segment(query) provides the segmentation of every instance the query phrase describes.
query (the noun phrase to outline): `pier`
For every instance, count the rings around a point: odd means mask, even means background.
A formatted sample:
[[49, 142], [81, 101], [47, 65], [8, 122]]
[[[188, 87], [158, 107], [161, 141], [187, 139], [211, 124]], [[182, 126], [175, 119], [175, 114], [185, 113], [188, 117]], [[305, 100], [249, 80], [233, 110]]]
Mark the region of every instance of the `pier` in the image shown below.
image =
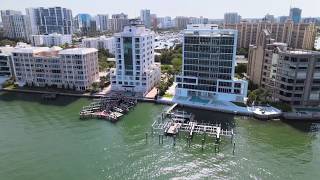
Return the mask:
[[94, 99], [92, 103], [90, 105], [83, 107], [81, 111], [80, 112], [80, 119], [92, 119], [92, 118], [108, 120], [114, 122], [118, 121], [123, 115], [130, 111], [130, 109], [134, 107], [137, 103], [137, 100], [133, 98], [124, 97], [124, 96], [119, 95], [117, 96], [107, 97], [103, 97], [99, 99]]
[[211, 137], [214, 143], [215, 147], [217, 146], [217, 150], [219, 149], [219, 145], [221, 137], [231, 138], [231, 143], [234, 137], [234, 133], [233, 129], [222, 129], [221, 124], [200, 123], [193, 118], [195, 118], [193, 114], [182, 111], [177, 111], [173, 109], [178, 105], [176, 104], [167, 110], [162, 113], [160, 117], [153, 122], [152, 127], [152, 134], [156, 133], [159, 134], [159, 144], [160, 142], [160, 137], [163, 138], [163, 136], [169, 136], [173, 137], [175, 146], [175, 139], [180, 136], [178, 135], [182, 132], [187, 134], [187, 140], [190, 148], [191, 139], [196, 135], [201, 135], [205, 137], [202, 139], [202, 150], [205, 142], [206, 137]]

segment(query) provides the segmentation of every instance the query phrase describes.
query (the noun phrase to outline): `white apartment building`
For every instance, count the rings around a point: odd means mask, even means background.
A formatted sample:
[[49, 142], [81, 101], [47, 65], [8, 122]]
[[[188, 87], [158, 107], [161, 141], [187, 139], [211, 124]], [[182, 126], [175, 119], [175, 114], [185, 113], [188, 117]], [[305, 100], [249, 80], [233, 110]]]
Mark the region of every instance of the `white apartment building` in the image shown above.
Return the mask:
[[12, 77], [14, 77], [16, 76], [15, 71], [15, 69], [12, 56], [12, 52], [17, 48], [21, 48], [32, 47], [26, 43], [18, 42], [16, 46], [14, 47], [8, 45], [0, 47], [0, 84], [6, 80]]
[[160, 65], [154, 62], [154, 34], [151, 30], [147, 29], [142, 25], [131, 25], [125, 27], [123, 32], [115, 34], [116, 50], [116, 68], [111, 70], [111, 86], [113, 91], [119, 91], [132, 92], [136, 93], [136, 96], [144, 96], [155, 86], [160, 82], [160, 78], [161, 74], [160, 69]]
[[4, 47], [0, 47], [0, 90], [1, 88], [1, 84], [2, 84], [7, 80], [14, 76], [15, 76], [12, 58], [11, 53], [11, 52], [13, 49], [14, 48], [10, 46], [6, 46]]
[[115, 54], [115, 38], [113, 37], [99, 36], [101, 37], [91, 38], [86, 38], [82, 39], [82, 47], [91, 48], [102, 49], [106, 49], [110, 52], [109, 53]]
[[183, 63], [181, 75], [176, 76], [176, 81], [177, 83], [175, 95], [177, 97], [204, 98], [225, 101], [244, 101], [244, 99], [247, 95], [247, 90], [248, 86], [247, 81], [237, 79], [234, 77], [236, 60], [237, 34], [237, 30], [230, 30], [218, 29], [217, 25], [203, 24], [201, 25], [188, 25], [188, 27], [183, 33]]
[[16, 73], [17, 82], [22, 86], [26, 84], [35, 86], [44, 87], [49, 86], [53, 87], [73, 89], [79, 91], [84, 91], [90, 88], [93, 82], [99, 79], [98, 62], [98, 54], [96, 49], [90, 48], [76, 48], [63, 50], [59, 47], [54, 47], [50, 48], [46, 47], [27, 47], [23, 48], [16, 48], [12, 51], [12, 55]]
[[66, 44], [66, 43], [70, 45], [71, 43], [72, 45], [72, 35], [66, 34], [66, 35], [54, 33], [53, 34], [45, 35], [32, 35], [31, 38], [31, 42], [33, 46], [47, 46], [45, 47], [60, 46]]

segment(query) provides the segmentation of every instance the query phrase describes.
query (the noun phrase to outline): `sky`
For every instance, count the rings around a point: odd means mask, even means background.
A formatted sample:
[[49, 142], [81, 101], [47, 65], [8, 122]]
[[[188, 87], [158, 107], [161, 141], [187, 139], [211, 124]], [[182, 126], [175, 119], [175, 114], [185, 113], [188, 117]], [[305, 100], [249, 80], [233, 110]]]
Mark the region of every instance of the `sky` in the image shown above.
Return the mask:
[[25, 7], [45, 7], [58, 6], [70, 8], [75, 16], [78, 13], [88, 13], [92, 15], [98, 14], [113, 14], [123, 12], [127, 14], [132, 18], [139, 16], [140, 10], [143, 9], [150, 9], [152, 14], [157, 14], [158, 17], [167, 16], [184, 16], [197, 17], [202, 16], [214, 19], [222, 19], [225, 12], [237, 12], [244, 18], [261, 18], [268, 13], [277, 16], [288, 15], [290, 6], [298, 7], [302, 9], [302, 17], [320, 17], [320, 0], [0, 0], [0, 10], [6, 9], [21, 10], [25, 15]]

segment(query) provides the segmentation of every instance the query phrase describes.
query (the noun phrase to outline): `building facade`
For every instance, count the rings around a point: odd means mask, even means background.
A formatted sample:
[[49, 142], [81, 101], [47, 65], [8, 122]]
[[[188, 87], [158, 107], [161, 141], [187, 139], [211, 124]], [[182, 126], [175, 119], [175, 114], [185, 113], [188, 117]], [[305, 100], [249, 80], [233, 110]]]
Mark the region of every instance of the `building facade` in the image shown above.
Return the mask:
[[269, 91], [274, 101], [280, 101], [297, 106], [316, 106], [320, 104], [320, 53], [318, 52], [307, 50], [303, 50], [288, 48], [287, 44], [274, 42], [274, 39], [270, 38], [266, 32], [261, 36], [261, 40], [258, 45], [250, 47], [249, 53], [248, 74], [251, 81]]
[[115, 54], [115, 39], [114, 37], [110, 37], [100, 36], [101, 37], [93, 38], [86, 38], [82, 39], [82, 47], [91, 48], [102, 49], [106, 49], [110, 52], [109, 53]]
[[144, 10], [141, 10], [140, 15], [140, 20], [144, 23], [145, 27], [150, 29], [151, 27], [151, 17], [150, 10], [146, 9], [142, 9]]
[[189, 18], [187, 17], [179, 16], [175, 18], [175, 25], [178, 30], [182, 30], [187, 28], [187, 26], [189, 23]]
[[224, 16], [224, 23], [227, 24], [235, 24], [240, 23], [241, 19], [241, 17], [242, 16], [238, 15], [238, 13], [225, 13]]
[[316, 36], [316, 26], [313, 24], [306, 24], [300, 23], [296, 24], [291, 21], [287, 21], [286, 23], [270, 23], [266, 22], [256, 23], [250, 23], [244, 22], [237, 24], [224, 24], [222, 27], [225, 29], [233, 29], [238, 30], [238, 48], [248, 48], [252, 44], [257, 44], [258, 39], [260, 34], [264, 29], [268, 29], [271, 33], [271, 37], [277, 42], [287, 43], [290, 48], [307, 49], [311, 49], [314, 47], [314, 43]]
[[7, 46], [5, 47], [0, 47], [0, 82], [2, 78], [3, 79], [5, 80], [10, 78], [11, 77], [15, 76], [15, 73], [12, 58], [12, 53], [13, 47]]
[[95, 17], [96, 25], [96, 29], [99, 31], [103, 32], [108, 31], [108, 22], [109, 18], [108, 14], [99, 14]]
[[79, 91], [84, 91], [91, 88], [93, 82], [99, 79], [98, 62], [98, 57], [97, 50], [92, 48], [78, 48], [61, 50], [63, 49], [56, 47], [51, 48], [45, 47], [28, 47], [24, 48], [17, 48], [11, 52], [16, 72], [16, 78], [19, 85], [30, 85], [42, 87], [50, 86], [52, 87], [73, 89]]
[[160, 65], [154, 62], [154, 33], [142, 25], [131, 25], [125, 27], [123, 32], [115, 34], [116, 52], [115, 56], [116, 58], [116, 69], [111, 69], [111, 87], [113, 91], [123, 91], [132, 92], [139, 96], [144, 96], [156, 86], [160, 81], [161, 72], [160, 71]]
[[4, 36], [13, 39], [18, 39], [27, 40], [28, 38], [28, 33], [26, 27], [26, 18], [20, 11], [6, 10], [1, 10], [1, 17], [3, 25], [4, 32]]
[[233, 30], [222, 30], [217, 28], [217, 25], [208, 25], [189, 25], [188, 29], [184, 30], [183, 45], [183, 60], [182, 73], [176, 77], [177, 86], [175, 95], [185, 97], [200, 97], [225, 101], [239, 101], [243, 102], [245, 97], [247, 96], [247, 82], [243, 80], [239, 80], [234, 77], [235, 70], [237, 35], [237, 31]]
[[71, 45], [72, 43], [72, 35], [65, 35], [54, 33], [53, 34], [45, 35], [32, 35], [31, 38], [31, 44], [34, 46], [47, 46], [45, 47], [59, 46], [67, 44]]
[[30, 35], [49, 34], [55, 33], [62, 34], [72, 34], [73, 32], [73, 26], [72, 11], [69, 9], [64, 8], [60, 7], [54, 7], [46, 8], [40, 7], [38, 8], [27, 8], [26, 11], [27, 20], [29, 31], [28, 29]]
[[112, 15], [112, 19], [110, 19], [108, 24], [109, 28], [107, 29], [109, 29], [113, 32], [119, 32], [123, 31], [123, 28], [128, 25], [129, 25], [129, 22], [128, 15], [127, 15], [123, 13], [119, 14], [116, 14]]

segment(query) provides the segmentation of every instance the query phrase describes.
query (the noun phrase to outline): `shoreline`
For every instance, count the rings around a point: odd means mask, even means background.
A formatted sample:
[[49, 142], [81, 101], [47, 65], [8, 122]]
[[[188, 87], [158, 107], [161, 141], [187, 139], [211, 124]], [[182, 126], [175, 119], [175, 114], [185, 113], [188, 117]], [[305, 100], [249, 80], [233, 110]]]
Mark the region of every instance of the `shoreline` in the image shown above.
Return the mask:
[[[316, 121], [320, 121], [320, 118], [316, 117], [317, 118], [307, 119], [298, 119], [303, 117], [300, 116], [298, 117], [289, 118], [285, 118], [286, 114], [290, 114], [288, 113], [283, 113], [276, 117], [271, 117], [267, 116], [263, 117], [257, 116], [255, 114], [251, 113], [246, 113], [231, 111], [220, 109], [210, 108], [206, 107], [187, 104], [180, 104], [179, 102], [179, 106], [183, 106], [192, 108], [205, 110], [235, 115], [251, 117], [261, 120], [268, 120], [277, 119], [294, 121], [309, 122]], [[20, 93], [41, 94], [53, 94], [62, 96], [66, 96], [84, 98], [92, 98], [90, 99], [104, 97], [107, 95], [97, 94], [80, 94], [68, 93], [58, 92], [44, 91], [36, 90], [18, 89], [14, 89], [2, 88], [0, 91], [5, 92]], [[171, 101], [167, 101], [159, 99], [158, 100], [147, 98], [136, 98], [138, 102], [156, 103], [157, 104], [171, 105], [175, 104], [175, 103]]]

